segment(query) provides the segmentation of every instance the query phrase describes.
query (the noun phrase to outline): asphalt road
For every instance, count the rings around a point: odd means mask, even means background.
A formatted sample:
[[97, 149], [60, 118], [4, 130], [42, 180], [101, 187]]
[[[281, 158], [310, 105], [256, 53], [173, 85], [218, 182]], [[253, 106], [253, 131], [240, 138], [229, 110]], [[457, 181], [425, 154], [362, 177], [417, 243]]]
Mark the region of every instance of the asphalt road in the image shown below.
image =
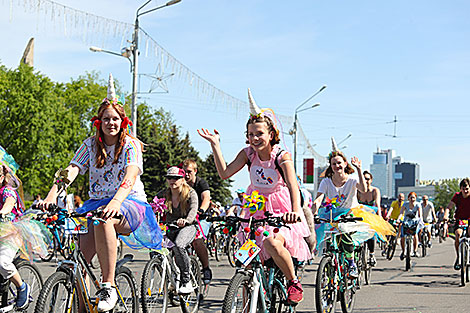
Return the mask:
[[[356, 301], [353, 312], [394, 312], [433, 313], [442, 312], [463, 313], [470, 312], [470, 286], [459, 287], [460, 279], [459, 272], [453, 270], [453, 264], [455, 257], [452, 239], [449, 239], [440, 245], [435, 239], [433, 247], [425, 258], [413, 258], [411, 271], [404, 271], [404, 261], [399, 260], [399, 247], [393, 261], [388, 261], [380, 256], [380, 251], [376, 251], [378, 263], [372, 273], [372, 284], [361, 288], [356, 295]], [[205, 300], [201, 303], [200, 312], [220, 312], [225, 291], [234, 271], [228, 264], [225, 257], [220, 263], [211, 258], [211, 265], [214, 277]], [[303, 280], [304, 294], [304, 301], [298, 305], [297, 312], [302, 313], [311, 312], [315, 310], [314, 296], [316, 271], [320, 258], [318, 257], [312, 265], [307, 266]], [[141, 273], [148, 258], [148, 252], [134, 251], [126, 248], [125, 253], [134, 253], [134, 261], [126, 264], [132, 269], [138, 283], [140, 285]], [[54, 263], [41, 263], [37, 263], [45, 277], [54, 271]], [[171, 307], [168, 312], [180, 312], [180, 307]], [[338, 302], [336, 312], [341, 312], [340, 306]]]

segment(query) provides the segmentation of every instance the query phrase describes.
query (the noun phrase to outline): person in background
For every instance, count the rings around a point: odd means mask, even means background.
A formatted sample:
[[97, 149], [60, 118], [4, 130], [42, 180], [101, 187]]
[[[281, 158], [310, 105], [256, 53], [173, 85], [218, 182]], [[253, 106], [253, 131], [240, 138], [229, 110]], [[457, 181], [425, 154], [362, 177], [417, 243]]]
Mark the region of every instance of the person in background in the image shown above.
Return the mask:
[[[204, 179], [197, 176], [198, 169], [195, 161], [191, 159], [188, 159], [183, 162], [183, 168], [185, 172], [185, 177], [187, 184], [196, 191], [198, 198], [198, 210], [199, 214], [204, 213], [209, 208], [211, 200], [209, 185]], [[203, 268], [203, 280], [206, 285], [209, 284], [212, 279], [212, 273], [209, 262], [209, 254], [204, 242], [204, 236], [201, 232], [206, 233], [211, 225], [205, 221], [201, 221], [201, 229], [193, 243], [194, 248], [198, 257], [202, 264]]]
[[245, 195], [246, 190], [242, 188], [236, 189], [237, 197], [234, 198], [231, 206], [227, 214], [229, 216], [239, 216], [243, 209], [243, 204], [244, 200], [243, 196]]
[[[381, 206], [381, 199], [380, 190], [376, 187], [372, 186], [373, 177], [371, 173], [365, 170], [363, 173], [366, 185], [366, 192], [361, 192], [358, 188], [357, 192], [358, 202], [361, 204], [371, 207], [376, 211], [377, 215], [381, 216], [381, 210], [379, 209]], [[375, 266], [377, 262], [375, 256], [375, 244], [376, 240], [375, 236], [366, 241], [369, 251], [369, 263], [371, 266]]]
[[42, 199], [41, 200], [41, 196], [42, 195], [38, 194], [35, 196], [35, 198], [32, 204], [33, 206], [40, 202]]
[[[431, 236], [431, 231], [432, 223], [436, 222], [437, 218], [435, 213], [435, 209], [433, 203], [428, 200], [428, 196], [427, 195], [423, 195], [421, 204], [423, 216], [423, 222], [429, 225], [425, 225], [424, 229], [422, 230], [420, 234], [425, 230], [428, 234], [429, 238], [433, 238]], [[429, 249], [432, 245], [432, 244], [431, 240], [429, 240], [428, 245]]]

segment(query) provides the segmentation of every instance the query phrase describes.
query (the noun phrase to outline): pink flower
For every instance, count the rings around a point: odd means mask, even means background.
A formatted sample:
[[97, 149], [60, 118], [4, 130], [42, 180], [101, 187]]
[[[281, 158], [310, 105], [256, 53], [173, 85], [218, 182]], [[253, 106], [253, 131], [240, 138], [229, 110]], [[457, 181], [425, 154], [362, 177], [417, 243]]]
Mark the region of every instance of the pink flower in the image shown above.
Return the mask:
[[150, 204], [153, 209], [154, 213], [162, 213], [167, 210], [167, 206], [165, 204], [165, 199], [163, 198], [159, 199], [156, 195], [153, 200]]

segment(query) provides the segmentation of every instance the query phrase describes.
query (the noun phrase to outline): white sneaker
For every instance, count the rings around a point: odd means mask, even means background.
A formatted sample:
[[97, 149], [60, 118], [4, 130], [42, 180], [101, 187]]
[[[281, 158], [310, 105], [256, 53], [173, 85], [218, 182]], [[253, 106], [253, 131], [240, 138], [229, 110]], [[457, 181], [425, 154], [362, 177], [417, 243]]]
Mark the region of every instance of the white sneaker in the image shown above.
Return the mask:
[[100, 312], [106, 312], [112, 310], [115, 306], [117, 302], [118, 298], [117, 292], [115, 288], [108, 282], [101, 284], [101, 288], [97, 293], [99, 300], [97, 307], [97, 311]]
[[180, 294], [190, 294], [194, 289], [191, 282], [190, 281], [185, 284], [179, 287], [178, 292]]

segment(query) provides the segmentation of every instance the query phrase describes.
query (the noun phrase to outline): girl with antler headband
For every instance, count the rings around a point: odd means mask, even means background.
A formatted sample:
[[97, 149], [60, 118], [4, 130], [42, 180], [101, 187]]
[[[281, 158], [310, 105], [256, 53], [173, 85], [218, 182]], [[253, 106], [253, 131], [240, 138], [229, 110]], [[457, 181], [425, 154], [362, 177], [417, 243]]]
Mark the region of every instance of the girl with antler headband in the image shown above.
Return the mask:
[[[256, 237], [256, 244], [261, 247], [261, 258], [265, 260], [272, 258], [281, 270], [288, 281], [288, 301], [293, 305], [303, 300], [303, 288], [295, 275], [292, 257], [297, 258], [300, 262], [311, 258], [310, 250], [304, 238], [309, 237], [310, 232], [300, 205], [300, 194], [292, 159], [289, 153], [281, 149], [280, 145], [279, 130], [276, 126], [276, 119], [271, 109], [260, 109], [255, 103], [248, 89], [251, 115], [246, 125], [246, 143], [250, 145], [240, 151], [233, 162], [227, 165], [222, 155], [219, 138], [219, 134], [215, 129], [213, 134], [206, 129], [198, 130], [199, 134], [211, 144], [215, 162], [220, 178], [227, 179], [247, 165], [250, 173], [251, 183], [246, 192], [247, 196], [251, 194], [251, 199], [258, 198], [260, 194], [265, 200], [264, 209], [255, 211], [246, 206], [242, 215], [257, 218], [263, 218], [265, 210], [276, 216], [283, 216], [285, 221], [292, 224], [289, 228], [281, 227], [277, 233], [269, 226], [265, 227], [271, 234], [266, 238], [262, 234]], [[302, 222], [296, 222], [299, 217]]]
[[[143, 170], [142, 143], [130, 134], [129, 120], [125, 113], [122, 103], [117, 100], [115, 93], [112, 75], [110, 75], [107, 98], [103, 100], [98, 110], [98, 115], [91, 120], [96, 128], [96, 135], [86, 139], [77, 151], [68, 168], [68, 179], [71, 183], [79, 173], [84, 174], [89, 170], [90, 198], [76, 212], [87, 212], [103, 207], [102, 217], [108, 222], [94, 226], [90, 224], [88, 233], [81, 239], [81, 248], [88, 262], [97, 253], [100, 262], [102, 274], [102, 287], [98, 292], [99, 301], [97, 310], [101, 312], [112, 310], [117, 302], [118, 296], [115, 287], [114, 277], [116, 261], [117, 234], [130, 234], [121, 238], [129, 246], [135, 249], [146, 248], [157, 249], [161, 248], [161, 232], [152, 209], [148, 203], [143, 184], [140, 178]], [[54, 184], [44, 202], [46, 206], [57, 201], [58, 189]], [[120, 213], [125, 217], [121, 219], [112, 219]]]

